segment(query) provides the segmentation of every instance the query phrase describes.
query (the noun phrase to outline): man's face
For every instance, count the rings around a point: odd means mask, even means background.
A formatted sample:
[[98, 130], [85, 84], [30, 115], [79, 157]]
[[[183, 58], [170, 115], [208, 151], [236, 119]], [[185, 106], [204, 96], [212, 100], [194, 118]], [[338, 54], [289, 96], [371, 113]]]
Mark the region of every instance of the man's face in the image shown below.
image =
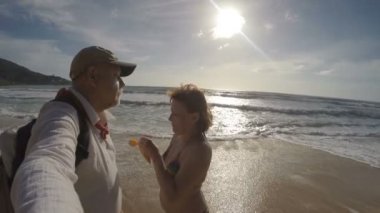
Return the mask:
[[120, 75], [121, 70], [119, 66], [110, 64], [100, 64], [95, 67], [96, 76], [95, 82], [96, 86], [95, 88], [96, 96], [99, 98], [98, 101], [105, 109], [112, 107], [120, 103], [120, 98], [123, 92], [124, 83], [121, 78]]

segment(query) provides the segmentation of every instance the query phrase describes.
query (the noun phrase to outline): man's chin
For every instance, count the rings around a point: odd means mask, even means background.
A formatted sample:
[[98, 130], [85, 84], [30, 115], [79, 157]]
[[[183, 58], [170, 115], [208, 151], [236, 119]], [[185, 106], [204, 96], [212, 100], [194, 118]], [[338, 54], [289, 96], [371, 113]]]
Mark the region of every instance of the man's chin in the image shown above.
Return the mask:
[[121, 101], [119, 100], [115, 101], [115, 103], [113, 105], [113, 107], [120, 105]]
[[117, 100], [112, 103], [110, 103], [108, 108], [111, 108], [119, 105], [120, 104], [120, 100]]

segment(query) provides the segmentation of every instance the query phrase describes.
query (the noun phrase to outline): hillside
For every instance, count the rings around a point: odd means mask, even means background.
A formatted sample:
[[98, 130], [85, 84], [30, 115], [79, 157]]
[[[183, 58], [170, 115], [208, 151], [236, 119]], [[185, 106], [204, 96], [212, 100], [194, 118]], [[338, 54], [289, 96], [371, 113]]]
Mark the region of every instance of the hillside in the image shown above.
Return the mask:
[[59, 85], [70, 84], [70, 81], [60, 77], [54, 76], [49, 76], [36, 72], [30, 70], [13, 62], [0, 58], [0, 86], [5, 85]]

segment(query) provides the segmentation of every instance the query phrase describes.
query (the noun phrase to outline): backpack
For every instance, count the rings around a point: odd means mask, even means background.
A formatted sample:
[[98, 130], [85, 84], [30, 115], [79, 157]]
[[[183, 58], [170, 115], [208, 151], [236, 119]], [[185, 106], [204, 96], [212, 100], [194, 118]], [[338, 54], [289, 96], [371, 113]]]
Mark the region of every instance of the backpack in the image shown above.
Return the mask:
[[[14, 177], [25, 156], [25, 153], [29, 139], [31, 135], [31, 131], [37, 119], [33, 119], [25, 125], [15, 130], [8, 130], [0, 134], [0, 146], [1, 150], [0, 163], [0, 212], [8, 213], [14, 212], [10, 200], [10, 191]], [[69, 90], [61, 89], [53, 101], [58, 101], [68, 103], [76, 109], [78, 116], [80, 133], [77, 138], [78, 143], [77, 143], [75, 155], [75, 166], [77, 167], [81, 161], [88, 158], [89, 134], [89, 128], [86, 122], [88, 118], [84, 109], [80, 102]]]

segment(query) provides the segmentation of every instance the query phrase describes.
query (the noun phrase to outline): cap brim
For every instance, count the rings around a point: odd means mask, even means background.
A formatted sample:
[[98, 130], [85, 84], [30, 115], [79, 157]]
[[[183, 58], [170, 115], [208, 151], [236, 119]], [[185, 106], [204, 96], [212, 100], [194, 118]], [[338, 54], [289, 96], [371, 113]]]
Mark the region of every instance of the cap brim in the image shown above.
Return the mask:
[[119, 65], [121, 67], [121, 71], [120, 76], [124, 77], [127, 76], [131, 75], [135, 69], [137, 65], [132, 63], [122, 62], [118, 61], [114, 61], [113, 63], [112, 61], [112, 64]]

